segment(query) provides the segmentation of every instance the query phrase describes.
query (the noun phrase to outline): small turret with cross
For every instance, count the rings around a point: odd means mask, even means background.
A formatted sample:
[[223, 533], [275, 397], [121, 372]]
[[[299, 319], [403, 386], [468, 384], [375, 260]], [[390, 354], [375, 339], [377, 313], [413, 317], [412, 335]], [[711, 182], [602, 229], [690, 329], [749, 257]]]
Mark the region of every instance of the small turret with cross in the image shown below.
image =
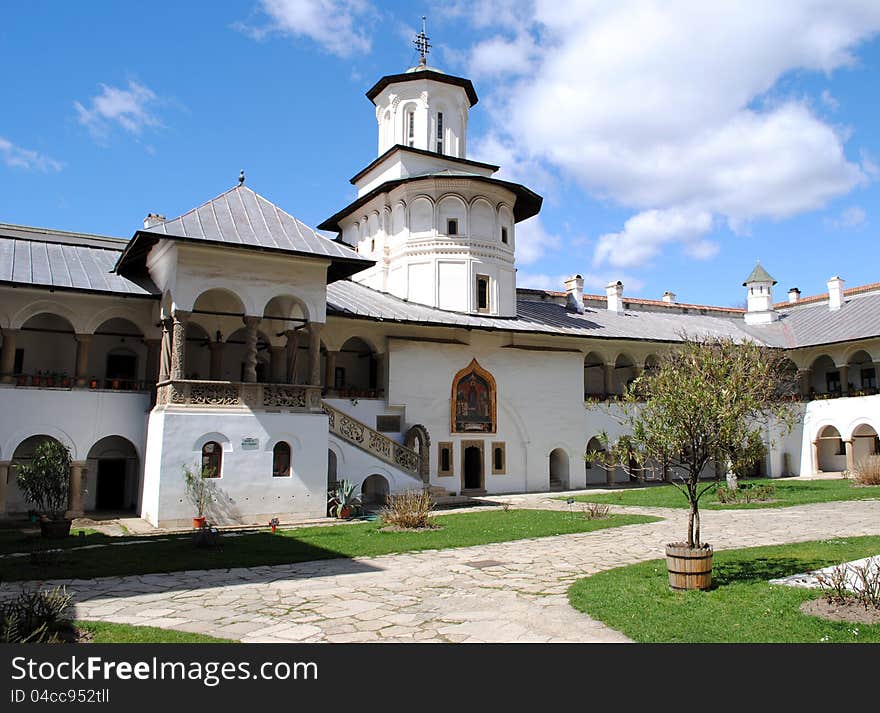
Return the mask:
[[431, 46], [429, 39], [430, 39], [426, 34], [426, 16], [422, 16], [422, 30], [416, 37], [414, 41], [414, 45], [420, 54], [419, 67], [425, 67], [427, 63], [426, 58]]

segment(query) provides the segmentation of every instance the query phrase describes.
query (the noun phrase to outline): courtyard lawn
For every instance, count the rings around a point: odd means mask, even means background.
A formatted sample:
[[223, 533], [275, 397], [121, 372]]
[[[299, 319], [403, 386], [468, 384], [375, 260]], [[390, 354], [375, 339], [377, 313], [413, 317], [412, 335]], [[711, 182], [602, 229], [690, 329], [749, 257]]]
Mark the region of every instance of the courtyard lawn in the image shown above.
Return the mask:
[[36, 562], [29, 556], [0, 558], [0, 581], [88, 578], [203, 569], [220, 569], [285, 564], [334, 558], [347, 558], [432, 549], [461, 547], [564, 534], [589, 532], [612, 527], [653, 522], [659, 518], [636, 515], [612, 515], [605, 519], [587, 521], [580, 512], [533, 510], [498, 510], [440, 515], [434, 518], [440, 529], [411, 532], [381, 532], [383, 524], [379, 521], [345, 525], [311, 527], [277, 531], [275, 535], [265, 532], [221, 536], [220, 545], [213, 547], [194, 547], [189, 534], [163, 538], [107, 538], [112, 541], [129, 544], [60, 552], [41, 556]]
[[801, 602], [822, 596], [820, 591], [768, 584], [769, 580], [880, 553], [880, 537], [858, 537], [716, 552], [714, 557], [713, 578], [714, 588], [708, 591], [674, 592], [669, 589], [665, 560], [655, 560], [610, 570], [575, 582], [569, 590], [569, 601], [577, 609], [642, 643], [691, 643], [702, 642], [725, 643], [830, 643], [880, 642], [880, 624], [870, 625], [828, 621], [799, 612]]
[[[821, 502], [874, 499], [880, 498], [880, 486], [856, 486], [846, 479], [803, 481], [780, 479], [750, 479], [741, 481], [742, 484], [771, 484], [774, 488], [773, 500], [765, 502], [723, 504], [718, 501], [714, 492], [709, 492], [700, 499], [701, 508], [715, 509], [764, 508], [784, 507]], [[685, 509], [689, 506], [686, 498], [674, 485], [658, 485], [644, 488], [606, 493], [587, 494], [575, 496], [575, 500], [581, 502], [597, 502], [625, 506], [667, 507]]]
[[[75, 528], [71, 530], [71, 536], [63, 539], [52, 539], [42, 538], [38, 528], [29, 528], [25, 531], [19, 528], [5, 528], [0, 530], [0, 554], [23, 552], [30, 552], [34, 550], [57, 549], [57, 548], [66, 549], [87, 545], [104, 544], [120, 539], [111, 537], [90, 529]], [[80, 529], [85, 534], [79, 536]]]
[[147, 626], [138, 626], [96, 621], [76, 621], [72, 623], [76, 628], [92, 634], [88, 643], [104, 644], [131, 643], [145, 644], [150, 643], [234, 643], [233, 640], [213, 637], [202, 634], [171, 630]]

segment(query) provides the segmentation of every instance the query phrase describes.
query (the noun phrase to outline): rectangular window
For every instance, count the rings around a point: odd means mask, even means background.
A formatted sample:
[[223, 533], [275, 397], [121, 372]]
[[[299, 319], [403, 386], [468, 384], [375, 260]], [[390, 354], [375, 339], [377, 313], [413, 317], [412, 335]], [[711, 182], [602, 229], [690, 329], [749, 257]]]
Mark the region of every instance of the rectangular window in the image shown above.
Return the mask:
[[15, 351], [13, 373], [17, 375], [23, 373], [24, 352], [24, 348], [17, 348]]
[[501, 239], [502, 243], [507, 244], [508, 244], [508, 231], [507, 227], [501, 227]]
[[458, 235], [458, 219], [447, 219], [447, 235]]
[[861, 381], [863, 389], [876, 388], [877, 386], [876, 372], [875, 368], [866, 368], [861, 370]]
[[443, 153], [443, 116], [442, 112], [438, 112], [437, 117], [437, 137], [436, 149], [437, 153]]
[[494, 443], [492, 447], [492, 474], [506, 474], [506, 445], [503, 443]]
[[415, 115], [413, 111], [409, 111], [407, 115], [407, 142], [409, 147], [414, 147], [414, 117]]
[[376, 415], [376, 430], [385, 433], [397, 433], [401, 432], [401, 415]]
[[345, 367], [335, 367], [334, 372], [334, 389], [338, 389], [337, 390], [345, 388]]
[[841, 391], [840, 371], [826, 372], [826, 382], [827, 392], [832, 393]]
[[489, 277], [484, 275], [477, 275], [476, 289], [477, 293], [476, 297], [477, 307], [477, 311], [489, 311]]
[[449, 476], [453, 475], [452, 451], [452, 443], [448, 442], [442, 442], [438, 444], [438, 475], [443, 476]]

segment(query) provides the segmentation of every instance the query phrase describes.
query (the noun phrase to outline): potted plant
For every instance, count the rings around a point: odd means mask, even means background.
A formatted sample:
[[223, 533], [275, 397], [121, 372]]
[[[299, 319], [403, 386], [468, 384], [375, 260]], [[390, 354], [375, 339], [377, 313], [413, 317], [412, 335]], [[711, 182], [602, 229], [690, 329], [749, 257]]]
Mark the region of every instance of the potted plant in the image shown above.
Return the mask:
[[32, 376], [31, 381], [32, 386], [38, 387], [41, 386], [43, 375], [42, 371], [38, 370], [35, 375]]
[[98, 381], [96, 377], [92, 376], [89, 381], [89, 388], [92, 389], [97, 389], [98, 385]]
[[68, 389], [71, 385], [71, 380], [69, 376], [66, 372], [61, 372], [61, 386]]
[[17, 483], [26, 500], [34, 505], [40, 516], [41, 534], [45, 537], [65, 537], [69, 535], [71, 520], [63, 516], [68, 504], [70, 481], [71, 455], [67, 447], [54, 440], [45, 440], [36, 447], [33, 457], [29, 463], [14, 464], [17, 474]]
[[17, 386], [27, 386], [28, 380], [28, 376], [25, 374], [18, 374], [16, 382]]
[[183, 468], [186, 493], [188, 498], [198, 514], [192, 520], [193, 528], [200, 529], [207, 526], [205, 510], [216, 498], [216, 491], [212, 482], [213, 468], [203, 467], [199, 473], [186, 464]]
[[[647, 473], [672, 467], [678, 478], [671, 481], [689, 502], [687, 540], [667, 544], [666, 551], [670, 587], [674, 589], [708, 589], [711, 585], [713, 547], [701, 540], [699, 501], [705, 493], [716, 488], [721, 474], [708, 482], [700, 476], [715, 464], [725, 464], [729, 473], [743, 473], [756, 463], [764, 452], [763, 433], [783, 434], [791, 429], [797, 415], [789, 402], [778, 397], [786, 392], [785, 381], [791, 379], [780, 353], [750, 342], [740, 343], [728, 338], [712, 338], [698, 341], [684, 337], [683, 345], [665, 355], [656, 369], [643, 373], [629, 388], [618, 405], [618, 420], [627, 434], [609, 448], [608, 467], [619, 467], [643, 481]], [[594, 451], [584, 455], [590, 462], [601, 463], [605, 453]], [[607, 448], [608, 437], [601, 436]]]
[[55, 386], [56, 378], [56, 374], [53, 372], [46, 372], [45, 379], [45, 385], [50, 388]]
[[360, 506], [360, 500], [355, 493], [355, 485], [351, 481], [343, 480], [337, 484], [336, 488], [329, 493], [329, 510], [330, 516], [342, 519], [346, 519], [351, 517], [356, 507]]

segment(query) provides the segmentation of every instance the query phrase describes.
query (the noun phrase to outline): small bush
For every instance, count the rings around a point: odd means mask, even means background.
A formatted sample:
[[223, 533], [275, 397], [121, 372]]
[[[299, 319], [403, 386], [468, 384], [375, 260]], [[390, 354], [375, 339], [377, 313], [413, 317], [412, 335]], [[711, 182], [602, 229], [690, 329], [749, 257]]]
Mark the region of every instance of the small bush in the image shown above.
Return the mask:
[[381, 514], [382, 519], [385, 524], [405, 529], [420, 529], [434, 527], [431, 516], [434, 508], [434, 502], [429, 492], [425, 490], [421, 491], [411, 490], [399, 494], [389, 495], [386, 505]]
[[717, 500], [721, 503], [726, 504], [760, 502], [770, 500], [775, 493], [775, 489], [774, 485], [767, 483], [755, 483], [751, 484], [741, 484], [737, 489], [731, 489], [723, 485], [719, 485], [716, 491]]
[[861, 564], [852, 564], [842, 563], [832, 568], [827, 574], [817, 573], [817, 580], [825, 598], [828, 603], [844, 603], [852, 601], [856, 601], [867, 609], [871, 608], [880, 609], [880, 560], [870, 559]]
[[57, 643], [59, 639], [59, 632], [68, 625], [64, 615], [73, 599], [62, 586], [49, 590], [23, 590], [15, 597], [0, 603], [0, 643]]
[[606, 504], [594, 502], [590, 502], [583, 509], [583, 517], [588, 520], [606, 519], [609, 515], [610, 511], [610, 506]]
[[854, 482], [858, 485], [880, 485], [880, 455], [869, 455], [859, 460], [856, 464], [851, 474]]

